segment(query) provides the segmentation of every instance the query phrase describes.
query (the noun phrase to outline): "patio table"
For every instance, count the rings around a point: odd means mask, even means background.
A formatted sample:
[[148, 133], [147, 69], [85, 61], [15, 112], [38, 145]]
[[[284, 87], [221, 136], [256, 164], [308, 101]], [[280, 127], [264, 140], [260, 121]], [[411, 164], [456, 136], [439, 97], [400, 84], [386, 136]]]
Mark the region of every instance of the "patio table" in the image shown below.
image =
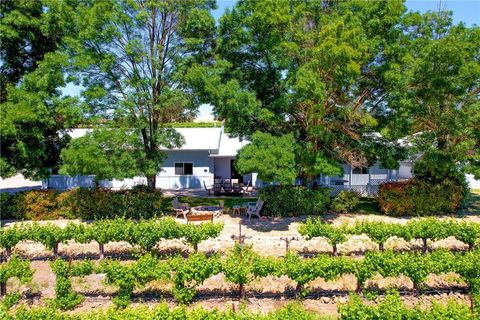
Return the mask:
[[204, 214], [213, 213], [215, 218], [217, 218], [222, 215], [223, 208], [222, 208], [219, 206], [198, 206], [192, 208], [191, 211], [193, 215], [198, 214]]

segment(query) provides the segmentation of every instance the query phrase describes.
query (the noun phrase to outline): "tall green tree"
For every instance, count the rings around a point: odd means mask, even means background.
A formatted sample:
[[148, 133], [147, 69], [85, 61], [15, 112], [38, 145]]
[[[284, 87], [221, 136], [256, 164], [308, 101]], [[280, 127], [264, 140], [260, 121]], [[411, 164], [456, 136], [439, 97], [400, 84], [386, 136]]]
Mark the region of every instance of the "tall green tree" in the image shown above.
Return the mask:
[[65, 73], [69, 66], [68, 56], [58, 51], [62, 48], [65, 37], [73, 32], [72, 25], [66, 17], [73, 17], [75, 1], [23, 0], [6, 0], [0, 2], [0, 115], [1, 119], [0, 126], [0, 176], [7, 177], [20, 172], [29, 178], [44, 178], [50, 174], [50, 169], [58, 167], [60, 150], [69, 139], [63, 133], [81, 120], [82, 114], [79, 101], [74, 98], [62, 96], [60, 88], [67, 84]]
[[[213, 104], [218, 117], [224, 120], [232, 134], [245, 138], [252, 138], [257, 130], [277, 138], [291, 134], [297, 147], [284, 149], [295, 159], [294, 167], [297, 175], [311, 180], [320, 174], [335, 175], [342, 173], [339, 163], [347, 163], [355, 167], [365, 167], [379, 160], [386, 167], [397, 167], [397, 159], [402, 155], [401, 148], [373, 133], [380, 128], [372, 110], [383, 103], [383, 91], [380, 81], [384, 63], [381, 59], [384, 48], [391, 42], [396, 40], [396, 26], [405, 10], [402, 1], [292, 1], [244, 0], [238, 2], [232, 10], [227, 12], [220, 20], [217, 50], [218, 56], [216, 65], [210, 68], [199, 66], [189, 72], [189, 80], [198, 90], [202, 99]], [[243, 152], [253, 153], [255, 146], [247, 146]], [[282, 139], [271, 139], [280, 143], [276, 148], [281, 148]], [[261, 174], [262, 167], [258, 165], [256, 169]], [[263, 152], [259, 143], [258, 153]]]
[[467, 27], [463, 24], [453, 25], [451, 12], [439, 11], [422, 14], [416, 13], [406, 14], [399, 25], [400, 32], [399, 40], [388, 48], [386, 57], [389, 61], [384, 80], [387, 91], [388, 109], [384, 109], [386, 115], [387, 131], [395, 136], [410, 135], [409, 141], [413, 147], [413, 151], [421, 155], [420, 159], [415, 163], [414, 170], [417, 177], [435, 183], [451, 178], [460, 182], [463, 178], [463, 172], [470, 172], [480, 179], [480, 30], [479, 26]]
[[[185, 81], [185, 74], [190, 66], [195, 63], [201, 65], [211, 57], [211, 49], [214, 43], [215, 22], [209, 11], [216, 5], [212, 0], [105, 0], [82, 3], [78, 8], [78, 35], [70, 44], [70, 53], [77, 71], [75, 75], [85, 89], [83, 96], [90, 107], [90, 114], [109, 120], [108, 125], [100, 122], [93, 131], [70, 145], [62, 154], [63, 165], [60, 172], [72, 175], [79, 173], [97, 174], [97, 178], [124, 178], [139, 175], [147, 176], [148, 185], [155, 188], [156, 174], [160, 170], [164, 155], [159, 148], [179, 146], [183, 139], [169, 126], [170, 122], [191, 118], [200, 102]], [[88, 150], [94, 150], [103, 161], [100, 167]], [[95, 134], [96, 130], [102, 130], [101, 134]]]

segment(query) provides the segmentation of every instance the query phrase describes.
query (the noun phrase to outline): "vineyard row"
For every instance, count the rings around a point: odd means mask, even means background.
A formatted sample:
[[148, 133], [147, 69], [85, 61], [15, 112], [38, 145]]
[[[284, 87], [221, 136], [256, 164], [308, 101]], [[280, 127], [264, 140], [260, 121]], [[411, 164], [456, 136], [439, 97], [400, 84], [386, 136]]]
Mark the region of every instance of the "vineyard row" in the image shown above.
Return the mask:
[[[154, 280], [172, 281], [172, 293], [177, 302], [186, 303], [192, 301], [197, 293], [197, 288], [207, 279], [216, 274], [223, 273], [227, 281], [238, 286], [239, 297], [243, 299], [245, 295], [245, 286], [255, 279], [270, 276], [286, 276], [296, 283], [296, 291], [299, 298], [308, 294], [308, 283], [318, 278], [330, 281], [347, 274], [354, 274], [357, 280], [356, 293], [364, 291], [366, 281], [373, 278], [377, 273], [384, 277], [396, 277], [403, 275], [409, 278], [413, 283], [415, 294], [424, 288], [425, 281], [429, 274], [437, 275], [452, 272], [457, 273], [468, 284], [472, 299], [472, 306], [480, 307], [480, 269], [477, 264], [480, 259], [480, 251], [475, 250], [464, 253], [457, 253], [441, 250], [426, 254], [414, 252], [395, 253], [391, 251], [377, 252], [368, 252], [364, 259], [353, 259], [346, 257], [333, 257], [329, 255], [320, 255], [309, 259], [302, 258], [297, 254], [290, 252], [283, 258], [263, 257], [259, 255], [249, 246], [236, 244], [224, 258], [218, 254], [208, 256], [203, 253], [193, 253], [187, 258], [177, 256], [162, 260], [149, 253], [142, 256], [133, 263], [126, 264], [116, 260], [105, 259], [97, 263], [88, 260], [75, 262], [57, 259], [50, 264], [56, 276], [55, 296], [54, 303], [59, 309], [71, 309], [82, 301], [83, 297], [72, 289], [70, 277], [79, 277], [94, 274], [106, 274], [106, 283], [114, 285], [119, 289], [112, 301], [119, 307], [127, 307], [135, 288], [139, 288]], [[27, 263], [14, 255], [11, 259], [0, 267], [0, 281], [4, 284], [10, 276], [26, 280], [32, 276]]]

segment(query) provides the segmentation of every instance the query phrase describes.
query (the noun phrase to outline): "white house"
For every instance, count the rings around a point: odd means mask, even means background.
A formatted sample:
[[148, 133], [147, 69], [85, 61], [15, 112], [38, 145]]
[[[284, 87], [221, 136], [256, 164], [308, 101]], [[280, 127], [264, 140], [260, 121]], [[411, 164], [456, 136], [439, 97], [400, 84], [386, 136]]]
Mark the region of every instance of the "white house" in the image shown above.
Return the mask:
[[[210, 128], [179, 128], [175, 129], [184, 137], [185, 142], [180, 148], [170, 149], [164, 149], [167, 155], [160, 172], [158, 172], [156, 184], [157, 188], [168, 189], [203, 188], [203, 182], [207, 186], [212, 186], [215, 177], [226, 179], [237, 179], [245, 184], [249, 182], [254, 186], [259, 187], [263, 184], [257, 180], [256, 173], [241, 175], [235, 169], [233, 162], [240, 148], [249, 142], [232, 137], [225, 133], [223, 126]], [[93, 187], [94, 176], [79, 176], [71, 177], [60, 175], [51, 175], [43, 184], [44, 188], [49, 188], [61, 190], [70, 189], [76, 187]], [[106, 180], [100, 181], [100, 186], [117, 189], [128, 187], [141, 183], [146, 183], [145, 178], [141, 177], [130, 179], [110, 181]], [[68, 134], [73, 138], [77, 138], [86, 134], [91, 129], [74, 129]]]

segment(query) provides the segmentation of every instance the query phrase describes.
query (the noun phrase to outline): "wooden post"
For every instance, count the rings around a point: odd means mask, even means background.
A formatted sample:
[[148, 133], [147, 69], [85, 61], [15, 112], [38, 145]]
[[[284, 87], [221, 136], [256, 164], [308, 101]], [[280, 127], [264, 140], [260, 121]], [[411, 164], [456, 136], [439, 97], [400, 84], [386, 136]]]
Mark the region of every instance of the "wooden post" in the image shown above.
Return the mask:
[[289, 249], [289, 245], [291, 241], [299, 240], [298, 239], [298, 237], [292, 237], [290, 238], [286, 237], [282, 237], [279, 239], [285, 241], [286, 248], [285, 253], [287, 256]]

